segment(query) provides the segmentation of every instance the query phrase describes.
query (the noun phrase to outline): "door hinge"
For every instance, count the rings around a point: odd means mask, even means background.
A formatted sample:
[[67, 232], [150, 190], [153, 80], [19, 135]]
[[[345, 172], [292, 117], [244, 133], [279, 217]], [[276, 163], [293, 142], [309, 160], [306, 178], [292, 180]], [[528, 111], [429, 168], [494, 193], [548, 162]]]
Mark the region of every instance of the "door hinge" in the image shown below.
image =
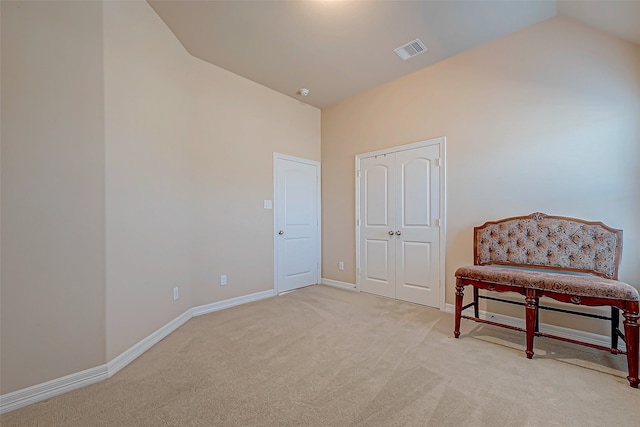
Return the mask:
[[441, 166], [441, 160], [440, 158], [436, 158], [435, 161], [435, 165], [437, 166]]
[[357, 269], [357, 273], [358, 275], [361, 274], [361, 270], [359, 266]]
[[440, 219], [435, 219], [434, 222], [435, 227], [440, 227]]
[[356, 173], [356, 177], [359, 178], [360, 178], [360, 170], [357, 170]]
[[357, 219], [356, 222], [356, 224], [359, 228], [360, 224], [360, 219]]

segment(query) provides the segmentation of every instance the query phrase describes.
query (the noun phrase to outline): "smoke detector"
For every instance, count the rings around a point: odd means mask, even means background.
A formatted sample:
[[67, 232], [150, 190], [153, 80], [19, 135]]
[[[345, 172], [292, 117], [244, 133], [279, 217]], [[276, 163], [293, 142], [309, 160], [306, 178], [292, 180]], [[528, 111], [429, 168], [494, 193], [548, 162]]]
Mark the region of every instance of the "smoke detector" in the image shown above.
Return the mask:
[[418, 39], [416, 39], [398, 48], [394, 49], [394, 51], [401, 59], [406, 60], [419, 54], [427, 51], [428, 50], [422, 41]]
[[301, 96], [305, 96], [306, 97], [309, 93], [309, 89], [305, 88], [301, 88], [298, 92]]

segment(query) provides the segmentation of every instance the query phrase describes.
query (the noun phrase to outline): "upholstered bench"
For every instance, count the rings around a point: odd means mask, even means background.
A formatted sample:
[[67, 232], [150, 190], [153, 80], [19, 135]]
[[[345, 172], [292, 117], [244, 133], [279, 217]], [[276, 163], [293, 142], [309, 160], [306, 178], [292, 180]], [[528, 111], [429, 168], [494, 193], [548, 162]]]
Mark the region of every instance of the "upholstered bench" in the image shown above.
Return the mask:
[[[455, 337], [460, 337], [460, 323], [463, 318], [526, 332], [526, 354], [529, 359], [533, 357], [534, 336], [543, 336], [609, 351], [614, 354], [626, 354], [628, 365], [628, 380], [631, 386], [637, 388], [640, 381], [638, 377], [639, 305], [640, 297], [637, 288], [617, 280], [622, 247], [622, 231], [608, 227], [600, 222], [589, 222], [574, 218], [550, 216], [540, 213], [535, 213], [528, 216], [509, 218], [487, 223], [474, 229], [474, 265], [459, 268], [456, 272]], [[539, 332], [538, 326], [540, 309], [550, 310], [609, 320], [611, 324], [611, 348]], [[479, 318], [479, 298], [514, 303], [515, 302], [480, 294], [479, 289], [498, 292], [515, 292], [525, 296], [524, 303], [515, 303], [525, 306], [525, 329]], [[611, 317], [543, 306], [539, 304], [540, 297], [548, 297], [561, 302], [589, 306], [611, 306]], [[463, 306], [464, 288], [468, 284], [473, 287], [473, 302]], [[619, 309], [623, 310], [625, 333], [619, 331]], [[618, 337], [626, 343], [626, 351], [618, 349]], [[463, 315], [463, 311], [472, 306], [474, 310], [474, 316]]]

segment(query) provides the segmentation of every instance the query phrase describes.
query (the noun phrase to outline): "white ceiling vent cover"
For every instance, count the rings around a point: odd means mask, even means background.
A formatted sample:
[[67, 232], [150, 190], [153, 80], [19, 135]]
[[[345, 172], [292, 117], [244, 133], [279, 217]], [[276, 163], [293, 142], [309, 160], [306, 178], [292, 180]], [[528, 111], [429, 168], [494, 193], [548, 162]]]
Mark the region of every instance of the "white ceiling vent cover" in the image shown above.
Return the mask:
[[394, 49], [394, 51], [401, 59], [406, 60], [419, 54], [427, 51], [428, 50], [421, 40], [417, 39], [410, 42], [405, 45], [398, 48]]

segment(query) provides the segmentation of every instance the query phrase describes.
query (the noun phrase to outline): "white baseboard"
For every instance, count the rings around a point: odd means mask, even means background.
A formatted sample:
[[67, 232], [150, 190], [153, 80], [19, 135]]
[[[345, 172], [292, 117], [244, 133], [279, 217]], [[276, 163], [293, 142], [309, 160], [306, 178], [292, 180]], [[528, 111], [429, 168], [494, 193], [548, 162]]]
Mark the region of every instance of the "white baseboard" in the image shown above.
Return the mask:
[[268, 290], [225, 300], [213, 303], [192, 308], [191, 311], [192, 317], [194, 317], [210, 313], [224, 309], [272, 297], [276, 295], [275, 290]]
[[[611, 338], [607, 336], [548, 324], [540, 323], [539, 327], [541, 332], [547, 333], [561, 337], [585, 342], [591, 344], [609, 347], [611, 343]], [[511, 326], [522, 328], [526, 327], [524, 319], [484, 311], [480, 310], [478, 315], [481, 319], [493, 321]], [[445, 311], [449, 313], [455, 313], [455, 306], [452, 304], [446, 304]], [[620, 339], [619, 348], [625, 350], [624, 342]], [[471, 307], [465, 310], [465, 314], [474, 309]], [[468, 315], [474, 315], [472, 313]]]
[[324, 278], [323, 277], [321, 283], [325, 285], [331, 286], [343, 289], [351, 290], [353, 291], [357, 290], [356, 285], [351, 283], [338, 281], [330, 279]]
[[184, 313], [157, 330], [122, 353], [106, 364], [107, 368], [108, 378], [110, 378], [164, 338], [191, 319], [191, 308]]
[[0, 415], [68, 392], [82, 387], [96, 383], [111, 377], [156, 344], [181, 326], [193, 317], [251, 302], [271, 297], [276, 295], [274, 290], [268, 290], [192, 308], [160, 328], [107, 363], [99, 366], [9, 393], [0, 396]]
[[106, 365], [102, 365], [97, 367], [92, 368], [49, 381], [9, 393], [0, 396], [0, 414], [12, 411], [28, 405], [42, 401], [71, 391], [82, 387], [96, 383], [108, 378]]

